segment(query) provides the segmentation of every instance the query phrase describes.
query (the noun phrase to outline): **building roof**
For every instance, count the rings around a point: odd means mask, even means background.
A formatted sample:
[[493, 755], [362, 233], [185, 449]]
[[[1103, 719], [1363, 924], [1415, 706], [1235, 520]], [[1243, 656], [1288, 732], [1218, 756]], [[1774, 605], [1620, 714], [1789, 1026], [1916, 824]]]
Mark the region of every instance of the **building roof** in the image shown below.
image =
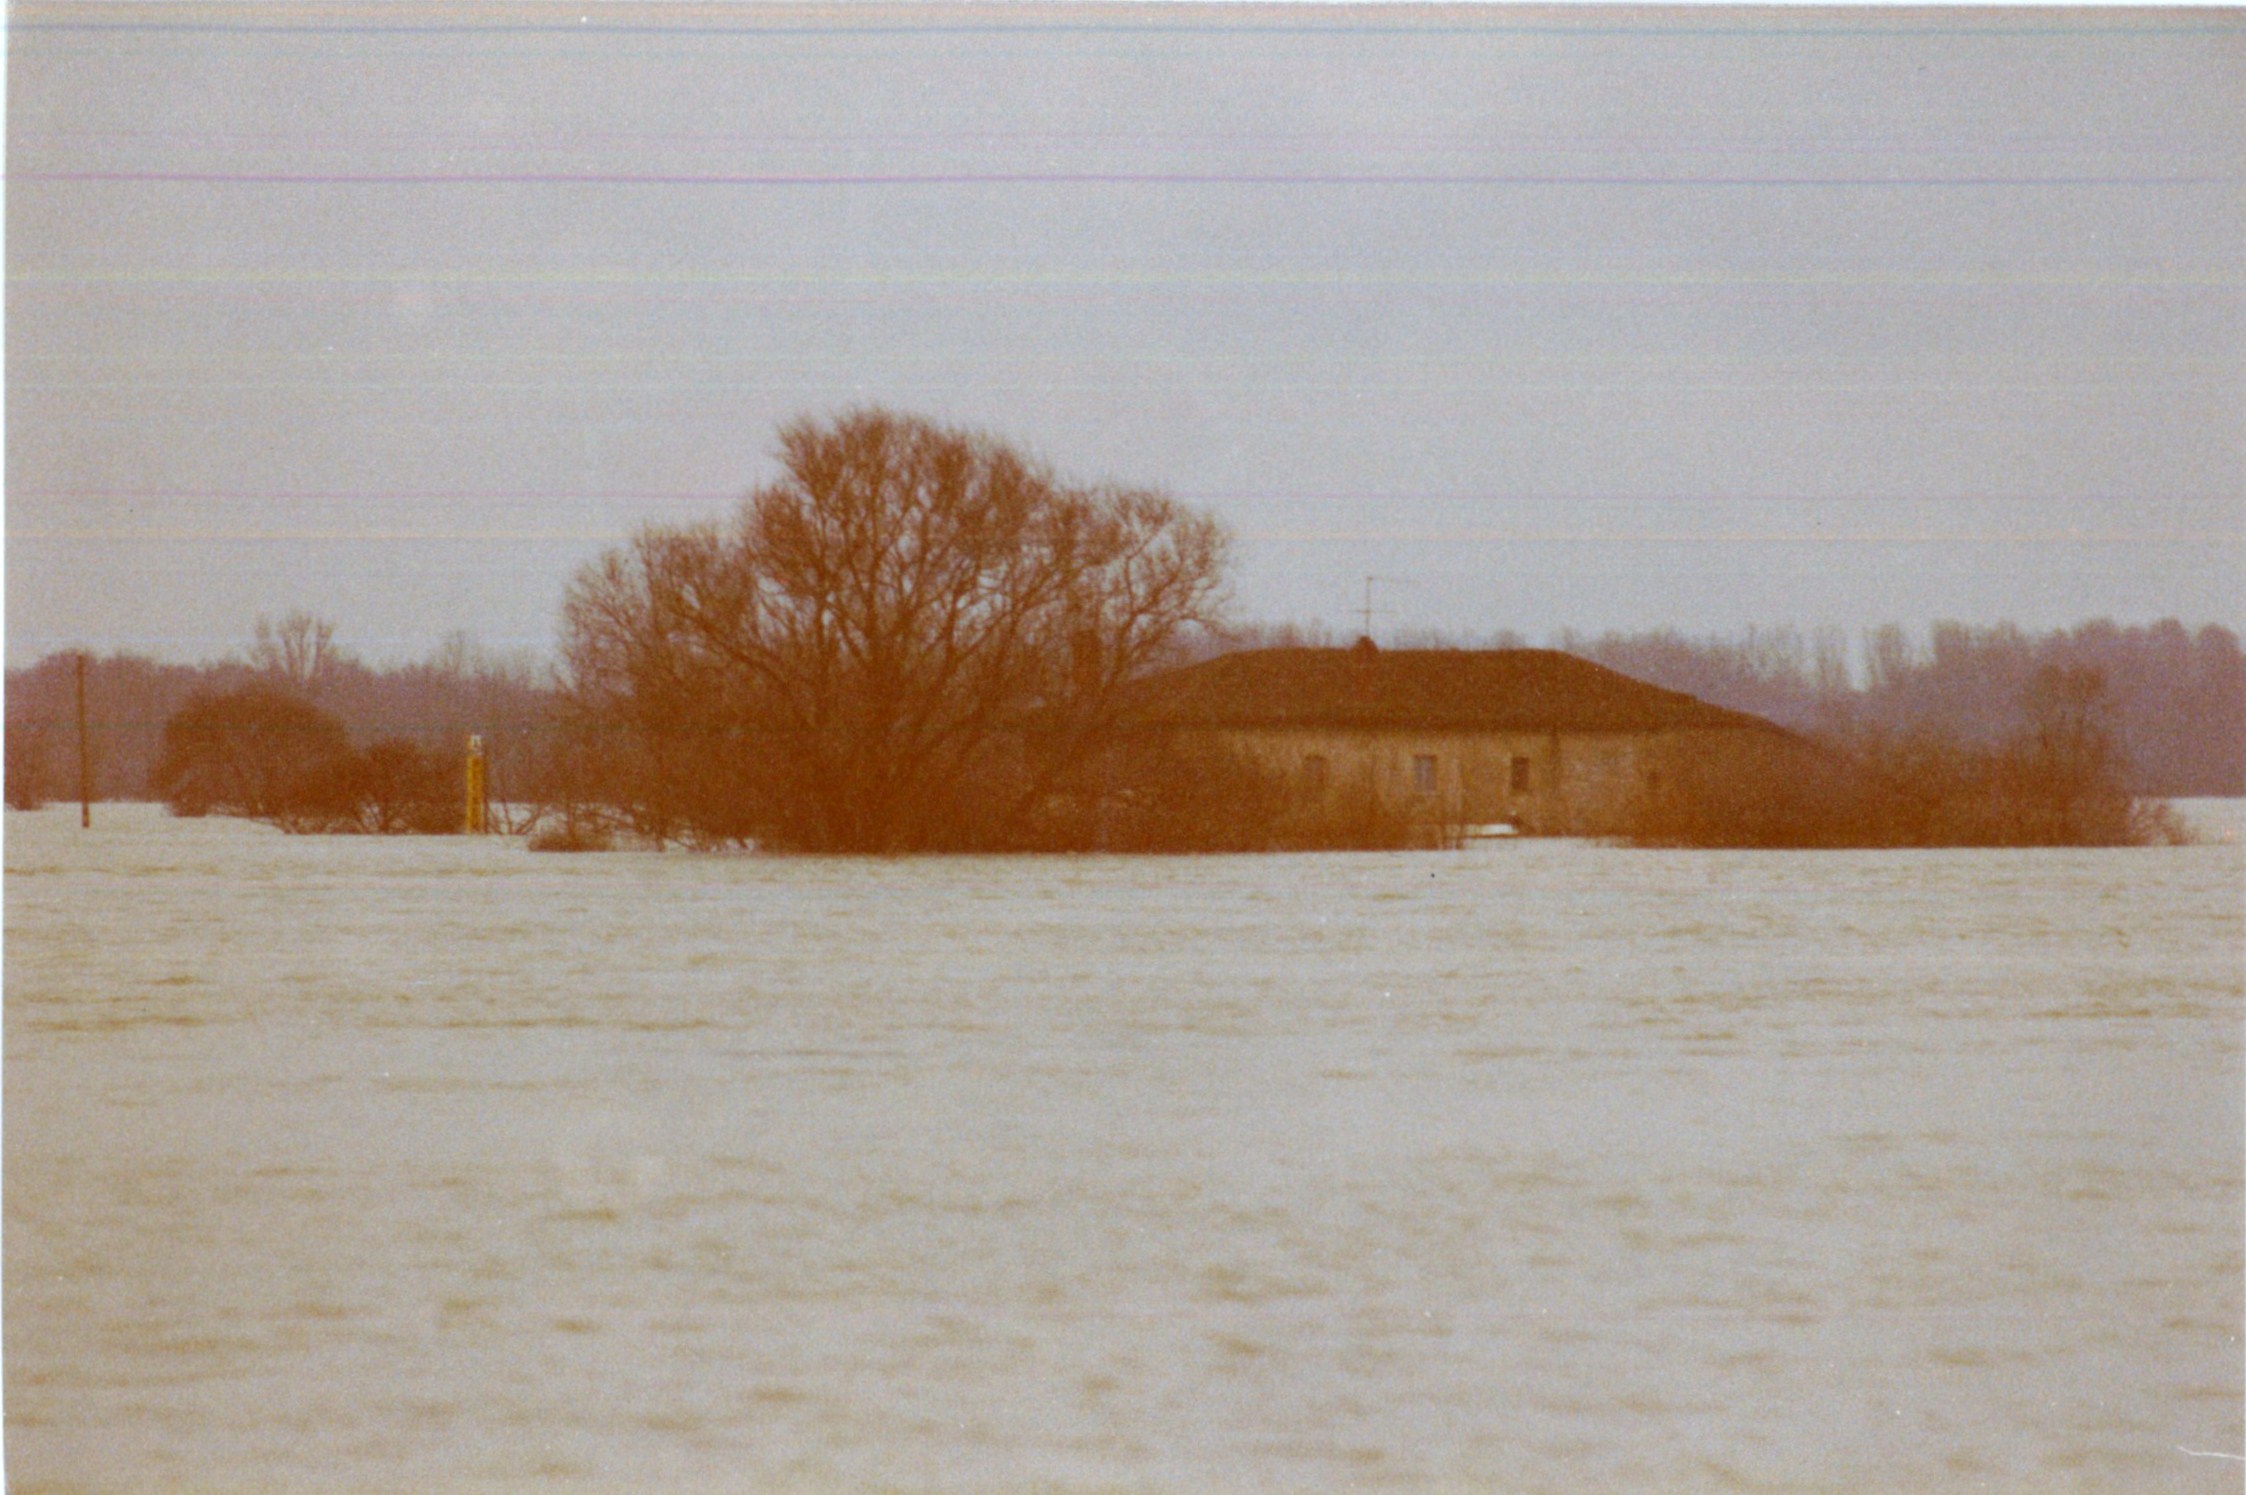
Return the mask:
[[1378, 650], [1361, 641], [1355, 648], [1278, 648], [1233, 653], [1147, 678], [1137, 685], [1132, 715], [1147, 726], [1228, 728], [1331, 728], [1496, 731], [1639, 732], [1708, 727], [1780, 731], [1773, 723], [1641, 682], [1574, 655], [1541, 649], [1466, 650], [1444, 649]]

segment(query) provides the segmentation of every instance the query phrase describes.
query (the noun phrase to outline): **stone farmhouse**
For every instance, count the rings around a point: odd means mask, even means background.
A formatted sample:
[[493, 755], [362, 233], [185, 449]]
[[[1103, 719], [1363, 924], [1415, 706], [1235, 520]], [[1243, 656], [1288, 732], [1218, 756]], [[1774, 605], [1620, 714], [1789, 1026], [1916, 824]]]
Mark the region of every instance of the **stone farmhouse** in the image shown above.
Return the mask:
[[1275, 648], [1224, 655], [1146, 679], [1133, 713], [1141, 728], [1185, 745], [1226, 748], [1278, 773], [1311, 803], [1364, 794], [1425, 823], [1467, 828], [1509, 826], [1526, 835], [1602, 835], [1618, 831], [1637, 794], [1659, 789], [1665, 771], [1733, 756], [1756, 772], [1783, 761], [1800, 740], [1768, 721], [1638, 681], [1579, 657], [1548, 650], [1379, 649], [1362, 639], [1352, 648]]

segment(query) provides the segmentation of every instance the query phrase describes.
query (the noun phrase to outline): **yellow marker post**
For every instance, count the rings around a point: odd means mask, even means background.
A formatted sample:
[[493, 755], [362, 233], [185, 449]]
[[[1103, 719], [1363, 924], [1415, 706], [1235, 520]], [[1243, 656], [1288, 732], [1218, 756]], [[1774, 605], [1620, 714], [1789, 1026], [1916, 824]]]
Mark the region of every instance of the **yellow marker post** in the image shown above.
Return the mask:
[[464, 834], [481, 834], [487, 831], [488, 810], [483, 739], [480, 735], [470, 735], [467, 741], [466, 768], [466, 796]]

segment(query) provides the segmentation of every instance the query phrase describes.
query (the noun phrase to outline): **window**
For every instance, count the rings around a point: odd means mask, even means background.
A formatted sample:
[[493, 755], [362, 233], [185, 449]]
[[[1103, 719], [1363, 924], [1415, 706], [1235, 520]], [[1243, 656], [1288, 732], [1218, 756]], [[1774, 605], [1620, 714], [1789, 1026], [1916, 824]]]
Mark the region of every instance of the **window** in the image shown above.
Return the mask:
[[1431, 755], [1416, 755], [1413, 760], [1413, 787], [1415, 794], [1430, 795], [1437, 791], [1437, 759]]
[[1329, 767], [1328, 759], [1322, 754], [1310, 754], [1303, 759], [1302, 774], [1305, 789], [1312, 795], [1322, 794], [1327, 787]]
[[1509, 784], [1510, 792], [1517, 794], [1530, 792], [1531, 784], [1531, 760], [1525, 756], [1516, 756], [1511, 759]]

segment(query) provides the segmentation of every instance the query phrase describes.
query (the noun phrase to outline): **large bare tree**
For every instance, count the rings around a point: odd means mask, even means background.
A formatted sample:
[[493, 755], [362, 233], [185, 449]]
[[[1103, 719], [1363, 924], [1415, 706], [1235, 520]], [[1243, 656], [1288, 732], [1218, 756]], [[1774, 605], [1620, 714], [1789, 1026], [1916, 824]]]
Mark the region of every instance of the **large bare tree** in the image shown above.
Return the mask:
[[579, 575], [564, 607], [565, 664], [575, 702], [625, 800], [659, 833], [713, 839], [758, 838], [806, 849], [883, 851], [1018, 844], [1026, 826], [1071, 786], [1115, 729], [1123, 684], [1162, 660], [1186, 629], [1213, 621], [1221, 603], [1228, 539], [1218, 523], [1150, 490], [1076, 486], [994, 438], [874, 408], [797, 422], [779, 433], [784, 476], [753, 493], [731, 524], [650, 528]]

